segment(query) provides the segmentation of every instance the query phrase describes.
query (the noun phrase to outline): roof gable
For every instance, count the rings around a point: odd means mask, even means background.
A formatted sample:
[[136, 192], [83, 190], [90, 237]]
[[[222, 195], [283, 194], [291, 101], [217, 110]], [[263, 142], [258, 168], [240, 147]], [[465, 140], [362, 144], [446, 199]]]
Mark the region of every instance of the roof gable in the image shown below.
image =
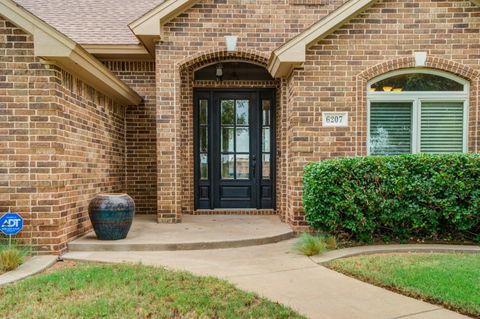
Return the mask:
[[282, 46], [273, 51], [272, 55], [269, 62], [268, 68], [271, 74], [275, 77], [283, 77], [289, 74], [294, 68], [299, 66], [305, 62], [306, 51], [308, 47], [317, 42], [322, 38], [334, 31], [357, 14], [363, 11], [378, 0], [350, 0], [324, 18], [293, 38]]
[[[324, 36], [333, 31], [356, 14], [362, 11], [377, 0], [350, 0], [326, 17], [303, 32], [293, 38], [285, 44], [273, 52], [270, 61], [268, 68], [271, 74], [275, 77], [287, 76], [293, 68], [302, 64], [305, 60], [305, 52], [309, 45], [317, 41], [320, 37]], [[166, 1], [133, 22], [129, 26], [132, 31], [141, 41], [153, 56], [154, 48], [155, 41], [159, 40], [161, 36], [161, 27], [166, 23], [185, 11], [200, 0], [166, 0]]]
[[[329, 15], [324, 18], [277, 49], [272, 54], [268, 66], [269, 72], [275, 77], [284, 77], [291, 73], [294, 68], [300, 66], [305, 62], [306, 52], [308, 48], [333, 32], [356, 15], [362, 12], [367, 8], [379, 0], [350, 0]], [[480, 0], [471, 0], [475, 5], [480, 5]]]
[[33, 35], [34, 45], [34, 54], [39, 57], [52, 63], [56, 64], [94, 86], [100, 91], [123, 104], [138, 104], [141, 100], [140, 96], [112, 73], [98, 60], [88, 53], [75, 42], [11, 0], [2, 0], [0, 3], [0, 14], [7, 19], [25, 31]]

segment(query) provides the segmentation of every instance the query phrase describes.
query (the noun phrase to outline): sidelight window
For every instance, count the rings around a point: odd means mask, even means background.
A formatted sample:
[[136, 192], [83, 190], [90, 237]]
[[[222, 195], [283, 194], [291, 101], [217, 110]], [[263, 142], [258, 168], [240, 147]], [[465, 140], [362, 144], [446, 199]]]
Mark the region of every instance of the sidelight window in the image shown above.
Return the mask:
[[209, 161], [208, 148], [209, 148], [208, 141], [209, 141], [208, 134], [209, 129], [208, 122], [209, 124], [208, 117], [208, 111], [209, 107], [208, 102], [210, 101], [203, 99], [199, 101], [199, 124], [200, 133], [199, 131], [200, 136], [199, 140], [200, 160], [200, 177], [203, 181], [208, 179], [208, 166]]

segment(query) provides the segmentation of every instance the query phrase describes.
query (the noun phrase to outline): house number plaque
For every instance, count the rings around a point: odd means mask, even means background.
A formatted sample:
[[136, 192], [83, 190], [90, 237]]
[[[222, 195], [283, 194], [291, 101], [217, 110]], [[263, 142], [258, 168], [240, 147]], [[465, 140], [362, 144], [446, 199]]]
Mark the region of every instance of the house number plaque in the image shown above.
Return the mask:
[[323, 127], [348, 127], [348, 112], [324, 112], [322, 113], [323, 123]]

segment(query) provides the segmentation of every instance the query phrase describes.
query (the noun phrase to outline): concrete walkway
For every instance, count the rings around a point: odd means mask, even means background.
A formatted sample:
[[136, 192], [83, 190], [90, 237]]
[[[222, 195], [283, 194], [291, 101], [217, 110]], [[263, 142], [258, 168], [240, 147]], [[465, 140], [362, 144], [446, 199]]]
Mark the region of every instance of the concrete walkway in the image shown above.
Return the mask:
[[459, 319], [468, 317], [446, 310], [441, 307], [406, 297], [343, 275], [319, 265], [309, 258], [291, 252], [293, 240], [273, 244], [248, 247], [212, 250], [140, 252], [72, 252], [64, 255], [64, 259], [106, 262], [128, 262], [159, 266], [188, 271], [201, 275], [210, 275], [226, 279], [244, 290], [255, 292], [270, 299], [287, 305], [310, 318], [333, 319], [398, 319], [402, 318], [415, 319]]

